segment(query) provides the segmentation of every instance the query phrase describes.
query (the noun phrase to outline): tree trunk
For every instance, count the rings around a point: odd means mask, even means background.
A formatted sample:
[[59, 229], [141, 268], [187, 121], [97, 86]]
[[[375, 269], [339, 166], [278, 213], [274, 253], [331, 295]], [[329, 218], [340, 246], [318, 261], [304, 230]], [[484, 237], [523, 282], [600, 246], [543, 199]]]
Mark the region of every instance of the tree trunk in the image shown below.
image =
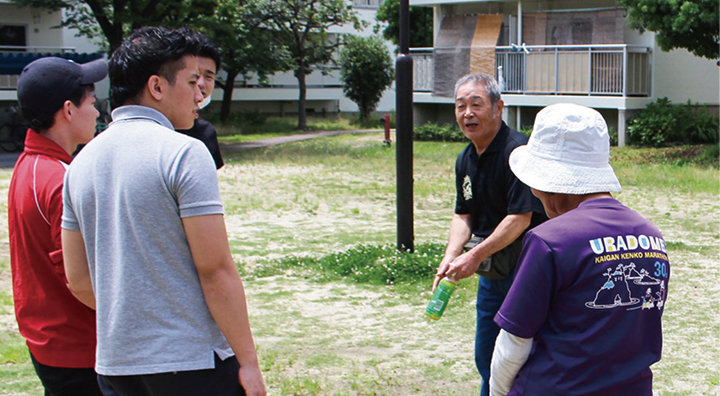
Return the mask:
[[301, 68], [295, 71], [295, 75], [298, 81], [299, 85], [298, 117], [298, 130], [307, 130], [306, 107], [306, 97], [307, 91], [305, 77], [305, 71]]
[[108, 56], [110, 56], [119, 48], [122, 43], [124, 39], [122, 29], [114, 29], [111, 31], [105, 33], [109, 44], [109, 52]]
[[109, 51], [108, 56], [111, 56], [120, 46], [124, 38], [123, 25], [119, 16], [123, 11], [118, 10], [117, 12], [111, 11], [113, 15], [107, 15], [104, 2], [100, 0], [85, 0], [85, 3], [90, 9], [89, 15], [95, 18], [96, 21], [108, 42], [109, 46]]
[[360, 113], [360, 118], [362, 123], [364, 124], [368, 122], [370, 114], [369, 107], [367, 104], [362, 101], [359, 107]]
[[222, 123], [226, 122], [230, 113], [232, 101], [232, 96], [234, 88], [235, 83], [235, 79], [238, 74], [238, 70], [226, 70], [227, 76], [223, 89], [223, 98], [221, 107], [220, 118]]

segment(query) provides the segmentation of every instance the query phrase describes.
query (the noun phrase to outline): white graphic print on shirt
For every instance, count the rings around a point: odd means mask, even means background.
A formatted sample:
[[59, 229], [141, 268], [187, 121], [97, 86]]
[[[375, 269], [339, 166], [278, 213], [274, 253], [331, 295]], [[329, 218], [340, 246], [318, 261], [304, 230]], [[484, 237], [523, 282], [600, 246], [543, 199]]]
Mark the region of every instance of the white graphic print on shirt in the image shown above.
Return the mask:
[[[666, 289], [666, 281], [668, 277], [668, 261], [665, 241], [655, 237], [627, 235], [626, 236], [608, 237], [594, 239], [588, 242], [596, 255], [594, 263], [619, 262], [615, 267], [609, 266], [603, 274], [605, 280], [597, 291], [593, 300], [585, 303], [586, 307], [594, 309], [609, 309], [625, 306], [628, 310], [641, 309], [663, 308], [667, 294]], [[652, 265], [652, 268], [638, 268], [634, 261], [624, 265], [620, 260], [634, 260], [646, 266]]]

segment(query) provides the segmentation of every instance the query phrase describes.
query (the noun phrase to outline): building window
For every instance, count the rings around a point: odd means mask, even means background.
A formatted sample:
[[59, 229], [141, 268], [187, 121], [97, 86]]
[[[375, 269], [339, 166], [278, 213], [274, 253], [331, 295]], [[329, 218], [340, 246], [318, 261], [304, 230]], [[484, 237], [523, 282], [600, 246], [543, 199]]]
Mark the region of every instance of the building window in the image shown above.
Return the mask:
[[[10, 46], [19, 47], [26, 47], [26, 39], [25, 26], [9, 25], [0, 25], [0, 47]], [[25, 51], [22, 49], [13, 49], [3, 48], [2, 51]]]
[[354, 6], [361, 7], [377, 7], [381, 5], [384, 1], [385, 0], [353, 0], [353, 2]]

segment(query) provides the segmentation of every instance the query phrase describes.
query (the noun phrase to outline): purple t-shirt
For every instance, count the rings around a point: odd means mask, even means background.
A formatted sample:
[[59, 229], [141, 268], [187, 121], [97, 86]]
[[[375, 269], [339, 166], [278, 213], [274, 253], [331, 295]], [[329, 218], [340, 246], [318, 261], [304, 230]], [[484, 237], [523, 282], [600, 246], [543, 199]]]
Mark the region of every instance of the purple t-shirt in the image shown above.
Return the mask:
[[494, 320], [502, 328], [516, 336], [533, 339], [533, 348], [528, 360], [521, 369], [509, 395], [575, 395], [652, 396], [652, 374], [649, 366], [660, 360], [662, 343], [661, 319], [667, 294], [670, 271], [665, 242], [657, 227], [637, 213], [612, 198], [600, 198], [583, 202], [576, 209], [550, 220], [527, 232], [513, 285]]

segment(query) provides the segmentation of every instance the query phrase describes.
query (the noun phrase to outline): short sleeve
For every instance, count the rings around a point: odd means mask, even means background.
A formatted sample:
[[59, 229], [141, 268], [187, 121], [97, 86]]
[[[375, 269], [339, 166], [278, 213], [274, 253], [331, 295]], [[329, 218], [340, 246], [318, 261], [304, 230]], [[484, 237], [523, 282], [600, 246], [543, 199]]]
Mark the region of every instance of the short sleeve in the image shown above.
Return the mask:
[[220, 196], [215, 164], [210, 153], [201, 141], [192, 138], [181, 150], [174, 164], [170, 179], [171, 188], [177, 200], [181, 218], [215, 214], [223, 214], [223, 208]]
[[64, 177], [64, 182], [62, 190], [62, 196], [63, 208], [61, 220], [61, 228], [69, 230], [78, 231], [80, 230], [79, 223], [75, 212], [72, 205], [72, 202], [69, 191], [69, 178], [72, 168], [69, 168]]
[[[520, 214], [535, 211], [540, 213], [544, 213], [542, 207], [538, 199], [533, 195], [531, 190], [528, 186], [518, 179], [514, 173], [510, 169], [508, 163], [507, 168], [507, 192], [506, 190], [508, 204], [507, 209], [507, 214]], [[509, 161], [509, 152], [504, 160]]]
[[556, 278], [557, 266], [554, 254], [543, 240], [536, 236], [531, 230], [525, 236], [522, 252], [518, 260], [518, 264], [514, 280], [510, 290], [494, 320], [501, 328], [516, 336], [524, 338], [532, 338], [541, 328], [546, 320], [556, 285]]

